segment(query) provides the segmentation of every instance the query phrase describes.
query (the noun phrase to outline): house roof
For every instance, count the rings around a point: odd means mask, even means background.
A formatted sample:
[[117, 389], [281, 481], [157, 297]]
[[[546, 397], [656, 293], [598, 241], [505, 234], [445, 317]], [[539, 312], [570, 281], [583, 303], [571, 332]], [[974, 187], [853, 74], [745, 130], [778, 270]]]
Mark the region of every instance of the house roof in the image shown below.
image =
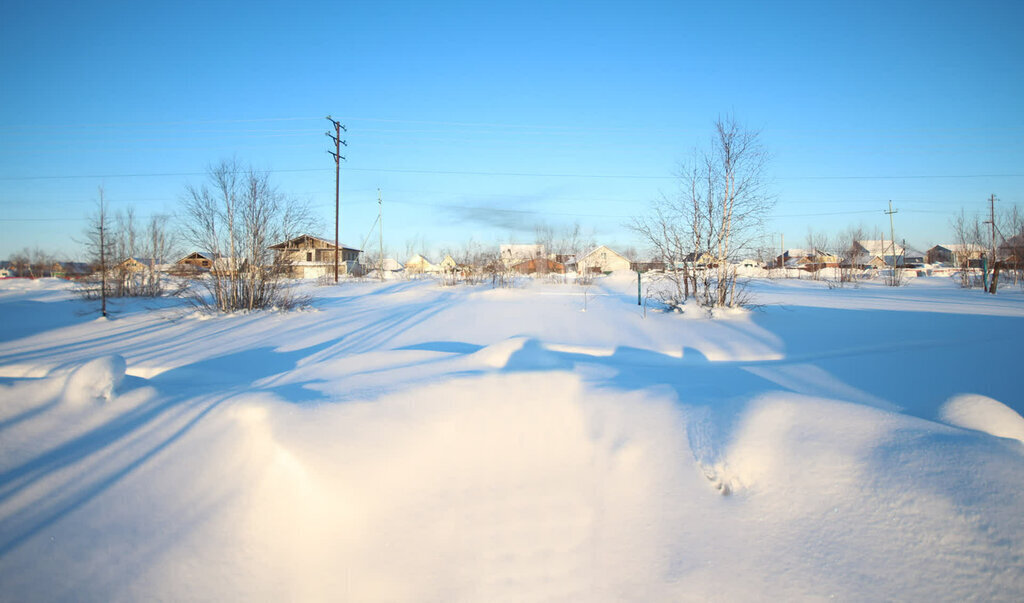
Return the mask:
[[412, 254], [406, 262], [406, 264], [422, 262], [431, 265], [434, 263], [424, 256], [420, 254]]
[[130, 261], [133, 261], [147, 266], [151, 264], [160, 265], [164, 264], [166, 261], [159, 259], [148, 258], [133, 256], [122, 261], [121, 263], [126, 263]]
[[934, 247], [931, 249], [942, 248], [954, 253], [975, 252], [980, 252], [985, 251], [986, 248], [982, 245], [970, 243], [971, 244], [941, 244]]
[[196, 259], [200, 258], [205, 259], [212, 261], [216, 260], [218, 256], [212, 252], [202, 251], [195, 251], [179, 259], [178, 262], [188, 259]]
[[403, 269], [404, 266], [399, 262], [392, 258], [385, 258], [382, 262], [382, 267], [384, 270], [395, 271]]
[[858, 240], [856, 243], [870, 255], [875, 256], [899, 255], [904, 253], [904, 248], [900, 245], [890, 240], [883, 239], [881, 240]]
[[601, 245], [592, 250], [584, 255], [580, 261], [585, 263], [586, 259], [593, 255], [602, 250], [609, 252], [624, 261], [629, 262], [629, 260], [620, 254], [605, 245]]
[[[276, 250], [286, 249], [290, 247], [297, 246], [297, 242], [307, 239], [322, 242], [327, 248], [334, 248], [335, 246], [334, 242], [323, 238], [307, 234], [303, 234], [296, 237], [274, 245], [269, 246], [269, 249], [278, 249]], [[348, 246], [343, 243], [339, 243], [339, 247], [343, 250], [362, 252], [362, 250]]]

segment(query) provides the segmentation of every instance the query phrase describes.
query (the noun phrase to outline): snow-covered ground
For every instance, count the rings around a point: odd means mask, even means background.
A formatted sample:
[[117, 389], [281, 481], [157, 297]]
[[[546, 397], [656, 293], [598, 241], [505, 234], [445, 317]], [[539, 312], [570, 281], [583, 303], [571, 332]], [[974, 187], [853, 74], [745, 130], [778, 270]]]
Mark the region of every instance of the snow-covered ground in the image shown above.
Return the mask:
[[716, 318], [646, 311], [636, 305], [634, 279], [602, 278], [585, 293], [579, 286], [536, 283], [516, 289], [441, 287], [431, 281], [349, 282], [337, 287], [308, 287], [315, 304], [309, 311], [207, 317], [169, 300], [118, 302], [113, 319], [99, 319], [58, 280], [0, 282], [0, 600], [321, 600], [390, 601], [807, 599], [1016, 600], [1024, 590], [1024, 392], [1021, 370], [1024, 294], [1008, 286], [997, 297], [958, 288], [949, 278], [919, 278], [898, 289], [871, 284], [837, 291], [813, 281], [759, 281], [753, 286], [760, 308]]

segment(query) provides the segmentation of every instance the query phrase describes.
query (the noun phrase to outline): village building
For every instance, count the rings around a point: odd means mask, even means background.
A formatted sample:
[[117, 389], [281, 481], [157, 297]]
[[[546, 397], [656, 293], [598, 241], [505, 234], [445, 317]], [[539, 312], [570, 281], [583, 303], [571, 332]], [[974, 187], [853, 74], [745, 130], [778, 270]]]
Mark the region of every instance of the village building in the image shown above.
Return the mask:
[[905, 251], [903, 246], [891, 240], [880, 239], [882, 240], [858, 240], [854, 242], [853, 257], [849, 259], [857, 266], [864, 266], [876, 268], [901, 265]]
[[639, 262], [631, 262], [630, 270], [636, 272], [663, 271], [667, 268], [665, 262], [657, 260], [651, 260], [653, 261]]
[[432, 262], [424, 256], [420, 254], [413, 254], [405, 263], [405, 269], [408, 274], [415, 274], [436, 273], [440, 271], [440, 267]]
[[444, 259], [440, 263], [438, 266], [439, 270], [444, 273], [449, 274], [455, 273], [459, 265], [450, 255], [446, 255]]
[[393, 258], [386, 258], [380, 262], [379, 268], [386, 272], [398, 272], [404, 269], [403, 263], [399, 262]]
[[564, 274], [566, 270], [565, 265], [547, 258], [534, 258], [512, 265], [511, 270], [520, 274], [548, 274], [553, 273], [560, 274]]
[[499, 246], [499, 258], [505, 265], [509, 267], [530, 259], [545, 257], [545, 248], [543, 244], [503, 244]]
[[123, 272], [134, 273], [154, 269], [159, 272], [165, 267], [165, 263], [161, 260], [157, 259], [137, 257], [129, 257], [115, 266], [117, 270]]
[[589, 252], [579, 259], [578, 264], [578, 270], [582, 273], [610, 273], [620, 271], [629, 271], [631, 268], [631, 262], [625, 257], [606, 246], [602, 245]]
[[976, 244], [947, 244], [936, 245], [929, 249], [926, 254], [927, 263], [943, 263], [955, 266], [971, 266], [980, 265], [980, 258], [984, 255], [986, 250], [983, 246]]
[[[275, 254], [275, 263], [284, 267], [289, 275], [296, 278], [316, 278], [333, 274], [337, 261], [338, 273], [343, 275], [357, 273], [361, 270], [359, 259], [360, 250], [343, 245], [336, 246], [334, 242], [307, 234], [304, 234], [269, 247]], [[340, 248], [341, 255], [335, 259]]]
[[215, 260], [217, 259], [217, 255], [210, 252], [195, 251], [175, 262], [175, 270], [188, 272], [193, 271], [207, 271], [211, 269]]

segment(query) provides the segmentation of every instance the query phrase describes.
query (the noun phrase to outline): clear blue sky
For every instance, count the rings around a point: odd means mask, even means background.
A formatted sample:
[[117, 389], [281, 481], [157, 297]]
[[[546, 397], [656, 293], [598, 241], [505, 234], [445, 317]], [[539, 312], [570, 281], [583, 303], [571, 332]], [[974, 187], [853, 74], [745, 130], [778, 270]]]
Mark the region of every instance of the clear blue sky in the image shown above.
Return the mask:
[[469, 240], [530, 242], [537, 222], [559, 226], [577, 221], [601, 243], [633, 244], [624, 222], [674, 186], [672, 176], [693, 147], [709, 139], [715, 117], [728, 112], [763, 134], [779, 200], [770, 230], [785, 233], [788, 247], [802, 244], [809, 227], [832, 233], [852, 224], [888, 230], [887, 201], [897, 206], [897, 237], [923, 248], [950, 238], [947, 225], [952, 212], [984, 210], [993, 192], [1003, 207], [1024, 202], [1024, 2], [830, 2], [322, 2], [58, 2], [7, 0], [0, 15], [0, 256], [34, 245], [76, 258], [80, 234], [101, 184], [115, 209], [131, 203], [139, 215], [174, 211], [185, 184], [200, 182], [206, 165], [229, 156], [273, 171], [281, 190], [312, 202], [323, 219], [322, 233], [333, 238], [334, 173], [323, 116], [331, 113], [349, 127], [342, 177], [342, 241], [360, 246], [376, 216], [376, 190], [384, 195], [386, 245], [399, 256], [413, 240], [430, 251]]

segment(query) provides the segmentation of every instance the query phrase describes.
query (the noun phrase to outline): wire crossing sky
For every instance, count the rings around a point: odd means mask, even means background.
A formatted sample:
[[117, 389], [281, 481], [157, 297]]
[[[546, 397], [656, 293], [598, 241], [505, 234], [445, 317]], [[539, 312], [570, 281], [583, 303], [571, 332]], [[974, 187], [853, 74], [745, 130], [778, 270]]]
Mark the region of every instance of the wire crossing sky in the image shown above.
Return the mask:
[[186, 185], [202, 183], [207, 166], [229, 157], [271, 172], [281, 191], [311, 203], [322, 222], [320, 235], [333, 235], [334, 177], [326, 114], [348, 126], [341, 176], [341, 240], [361, 242], [377, 216], [377, 188], [384, 198], [385, 245], [397, 256], [414, 246], [428, 253], [465, 243], [532, 242], [538, 224], [560, 228], [578, 223], [600, 243], [623, 246], [637, 243], [624, 225], [656, 199], [677, 194], [675, 176], [696, 147], [708, 145], [716, 118], [728, 114], [761, 133], [778, 202], [768, 229], [798, 247], [811, 229], [827, 233], [862, 224], [869, 232], [888, 230], [887, 202], [894, 201], [897, 237], [920, 249], [948, 240], [951, 215], [986, 211], [990, 193], [1001, 207], [1024, 203], [1024, 35], [1024, 2], [514, 2], [332, 2], [288, 4], [265, 2], [11, 2], [3, 5], [0, 33], [0, 258], [33, 246], [73, 259], [101, 184], [114, 210], [132, 205], [139, 217], [175, 212]]

